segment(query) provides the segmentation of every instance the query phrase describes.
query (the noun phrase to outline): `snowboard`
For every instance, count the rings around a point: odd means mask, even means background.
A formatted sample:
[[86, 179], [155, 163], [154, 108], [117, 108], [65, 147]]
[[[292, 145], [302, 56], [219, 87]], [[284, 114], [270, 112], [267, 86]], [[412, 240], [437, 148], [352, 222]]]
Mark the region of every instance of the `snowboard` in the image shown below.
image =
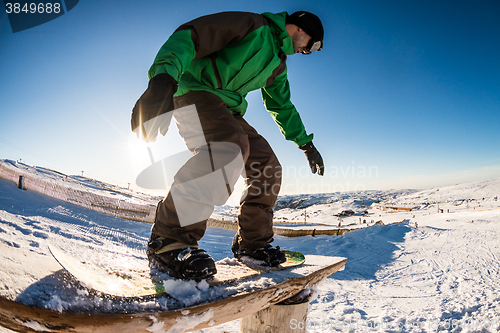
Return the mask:
[[[165, 274], [151, 272], [151, 270], [146, 266], [142, 269], [114, 269], [103, 267], [87, 262], [81, 261], [69, 255], [63, 250], [51, 244], [49, 251], [56, 261], [71, 275], [84, 286], [88, 288], [110, 296], [127, 297], [144, 297], [156, 295], [161, 295], [166, 293], [164, 282], [172, 278]], [[247, 258], [243, 258], [242, 262], [232, 259], [226, 258], [216, 263], [217, 270], [217, 274], [210, 278], [205, 280], [208, 285], [212, 286], [228, 284], [235, 281], [239, 281], [259, 275], [263, 273], [295, 267], [304, 264], [305, 258], [302, 253], [295, 251], [290, 251], [284, 250], [287, 261], [276, 267], [261, 266], [258, 261]]]

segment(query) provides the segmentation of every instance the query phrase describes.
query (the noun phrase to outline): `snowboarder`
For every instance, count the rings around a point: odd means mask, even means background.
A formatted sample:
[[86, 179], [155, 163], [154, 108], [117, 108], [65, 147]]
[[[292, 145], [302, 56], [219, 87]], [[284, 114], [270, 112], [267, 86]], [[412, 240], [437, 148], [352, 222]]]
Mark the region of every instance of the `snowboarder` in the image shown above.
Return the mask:
[[[215, 263], [208, 253], [197, 246], [205, 232], [207, 220], [216, 205], [224, 204], [240, 174], [245, 178], [246, 184], [238, 215], [238, 230], [231, 247], [234, 256], [239, 259], [246, 256], [263, 261], [266, 265], [277, 266], [285, 260], [285, 256], [278, 246], [273, 247], [273, 209], [281, 184], [281, 166], [270, 145], [243, 117], [247, 107], [246, 94], [260, 88], [265, 106], [287, 140], [293, 141], [305, 154], [312, 172], [323, 176], [324, 166], [322, 158], [312, 141], [313, 135], [307, 133], [299, 115], [291, 101], [285, 56], [297, 53], [308, 54], [323, 48], [323, 27], [319, 18], [312, 13], [301, 11], [290, 15], [286, 12], [257, 14], [244, 12], [225, 12], [201, 17], [180, 26], [160, 49], [148, 73], [150, 80], [147, 89], [133, 108], [131, 124], [138, 137], [149, 142], [155, 141], [159, 131], [165, 136], [174, 108], [179, 131], [189, 149], [194, 155], [177, 173], [169, 193], [158, 205], [147, 251], [150, 266], [177, 278], [192, 279], [203, 279], [216, 274]], [[190, 118], [178, 109], [194, 105], [197, 115], [194, 122], [182, 118]], [[202, 138], [193, 138], [192, 130], [196, 121], [202, 127]], [[223, 184], [205, 181], [217, 175]]]

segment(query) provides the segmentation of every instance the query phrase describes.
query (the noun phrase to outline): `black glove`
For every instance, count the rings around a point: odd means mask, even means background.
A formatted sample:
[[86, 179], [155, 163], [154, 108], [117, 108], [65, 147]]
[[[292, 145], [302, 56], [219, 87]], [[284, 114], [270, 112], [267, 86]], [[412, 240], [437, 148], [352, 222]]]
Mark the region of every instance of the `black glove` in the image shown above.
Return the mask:
[[308, 161], [312, 172], [313, 174], [317, 173], [321, 176], [323, 176], [324, 172], [324, 165], [323, 160], [320, 154], [314, 145], [312, 141], [308, 143], [299, 147], [306, 155]]
[[168, 74], [159, 74], [152, 78], [149, 82], [147, 90], [143, 94], [136, 103], [133, 109], [131, 121], [132, 132], [133, 130], [139, 138], [149, 142], [155, 142], [159, 129], [164, 136], [170, 123], [171, 113], [162, 117], [157, 117], [170, 111], [174, 110], [173, 96], [177, 89], [177, 83], [175, 79]]

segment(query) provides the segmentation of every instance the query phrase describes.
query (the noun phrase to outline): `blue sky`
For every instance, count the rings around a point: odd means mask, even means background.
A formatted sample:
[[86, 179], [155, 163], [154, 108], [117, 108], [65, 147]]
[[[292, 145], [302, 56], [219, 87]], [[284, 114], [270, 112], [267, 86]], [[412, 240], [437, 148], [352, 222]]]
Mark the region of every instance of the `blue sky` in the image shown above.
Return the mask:
[[327, 169], [324, 177], [310, 174], [304, 154], [293, 143], [285, 140], [263, 106], [259, 92], [248, 94], [249, 107], [245, 118], [269, 141], [284, 167], [284, 183], [282, 194], [394, 188], [429, 188], [500, 176], [500, 132], [498, 128], [500, 117], [500, 1], [257, 1], [247, 2], [225, 1], [81, 1], [72, 11], [50, 22], [22, 32], [12, 33], [6, 13], [0, 13], [0, 157], [55, 169], [68, 174], [80, 174], [120, 184], [135, 183], [138, 156], [131, 158], [130, 139], [130, 117], [132, 108], [147, 86], [147, 72], [158, 50], [177, 26], [199, 16], [220, 11], [274, 12], [304, 10], [314, 12], [322, 19], [325, 29], [324, 50], [312, 55], [293, 55], [288, 58], [288, 70], [293, 102], [299, 111], [308, 131], [315, 134], [314, 143], [323, 156]]

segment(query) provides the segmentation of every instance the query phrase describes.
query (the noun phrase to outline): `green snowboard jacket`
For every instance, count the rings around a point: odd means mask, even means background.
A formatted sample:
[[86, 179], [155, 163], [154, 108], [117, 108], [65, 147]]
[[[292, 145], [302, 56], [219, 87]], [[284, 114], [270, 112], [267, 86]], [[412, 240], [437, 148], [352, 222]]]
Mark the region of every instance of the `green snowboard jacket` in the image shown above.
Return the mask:
[[150, 79], [158, 74], [167, 73], [180, 83], [175, 96], [183, 95], [191, 91], [207, 91], [220, 97], [233, 114], [244, 115], [248, 105], [245, 97], [250, 91], [261, 89], [264, 105], [279, 127], [286, 139], [295, 142], [299, 147], [313, 140], [313, 134], [307, 134], [299, 114], [290, 99], [290, 91], [286, 67], [286, 55], [294, 54], [292, 40], [285, 28], [286, 12], [276, 14], [268, 13], [258, 14], [243, 12], [224, 12], [198, 18], [179, 27], [160, 49], [148, 73]]

